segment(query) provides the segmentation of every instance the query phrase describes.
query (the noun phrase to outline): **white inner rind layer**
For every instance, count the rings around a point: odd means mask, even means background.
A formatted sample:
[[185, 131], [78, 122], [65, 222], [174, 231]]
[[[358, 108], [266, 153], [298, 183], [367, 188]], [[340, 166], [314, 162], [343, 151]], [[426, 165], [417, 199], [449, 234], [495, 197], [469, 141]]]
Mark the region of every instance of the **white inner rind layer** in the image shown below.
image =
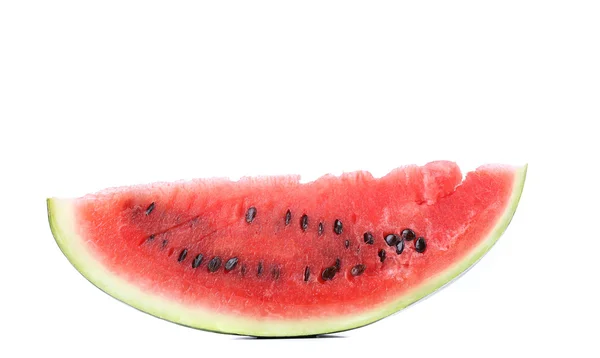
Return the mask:
[[511, 197], [504, 211], [486, 237], [459, 261], [452, 266], [413, 289], [373, 309], [349, 315], [322, 318], [314, 317], [289, 320], [247, 317], [214, 311], [207, 307], [185, 305], [171, 299], [165, 298], [151, 292], [146, 292], [136, 286], [134, 281], [129, 281], [108, 269], [88, 250], [86, 239], [78, 234], [74, 210], [73, 201], [68, 199], [47, 199], [50, 226], [55, 239], [63, 253], [77, 270], [94, 285], [119, 300], [133, 307], [157, 317], [183, 325], [205, 330], [225, 333], [255, 336], [297, 336], [322, 334], [343, 331], [367, 325], [401, 310], [438, 290], [456, 278], [472, 266], [488, 252], [509, 225], [519, 202], [525, 180], [527, 169], [526, 165], [515, 171], [515, 178]]

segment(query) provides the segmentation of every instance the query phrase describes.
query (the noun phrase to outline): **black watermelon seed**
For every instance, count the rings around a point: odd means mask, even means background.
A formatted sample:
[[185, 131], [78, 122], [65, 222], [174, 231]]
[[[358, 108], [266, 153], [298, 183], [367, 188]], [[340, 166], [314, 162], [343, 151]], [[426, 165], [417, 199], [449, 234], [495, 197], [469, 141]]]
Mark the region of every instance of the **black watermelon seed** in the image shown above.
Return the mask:
[[257, 209], [255, 207], [251, 207], [247, 210], [246, 214], [245, 219], [247, 223], [251, 223], [254, 220], [257, 213]]
[[179, 258], [178, 256], [178, 261], [180, 262], [184, 260], [186, 258], [188, 250], [187, 249], [183, 249], [180, 253]]
[[338, 219], [336, 219], [334, 223], [334, 232], [338, 235], [340, 235], [341, 234], [343, 230], [343, 226], [341, 221]]
[[150, 235], [147, 239], [148, 242], [150, 242], [154, 240], [155, 239], [155, 235]]
[[238, 258], [236, 257], [232, 257], [234, 258], [230, 258], [226, 263], [224, 267], [226, 271], [231, 271], [236, 266], [238, 262]]
[[257, 275], [260, 276], [262, 274], [263, 270], [263, 266], [262, 262], [259, 262], [258, 264], [257, 271]]
[[354, 276], [358, 276], [364, 273], [366, 266], [363, 264], [357, 264], [359, 265], [355, 265], [351, 270], [351, 275]]
[[339, 258], [337, 258], [335, 262], [334, 268], [335, 267], [337, 271], [339, 271], [341, 267], [341, 262]]
[[323, 234], [324, 230], [324, 226], [322, 222], [320, 222], [318, 226], [318, 234], [319, 236]]
[[201, 264], [203, 260], [203, 256], [202, 254], [198, 254], [194, 259], [192, 263], [192, 268], [196, 268]]
[[373, 245], [374, 241], [373, 236], [371, 232], [365, 232], [363, 236], [364, 241], [366, 244]]
[[291, 213], [292, 212], [288, 209], [285, 215], [285, 225], [288, 226], [290, 224], [292, 216]]
[[409, 241], [411, 241], [415, 239], [416, 237], [416, 235], [414, 231], [410, 229], [406, 228], [408, 229], [404, 229], [401, 233], [401, 236], [404, 240]]
[[398, 254], [398, 255], [402, 253], [404, 249], [405, 245], [405, 242], [402, 238], [396, 245], [396, 254]]
[[423, 237], [419, 237], [415, 242], [415, 248], [417, 252], [422, 253], [426, 250], [426, 242], [424, 238]]
[[309, 280], [310, 274], [310, 270], [308, 266], [306, 266], [304, 271], [304, 275], [303, 277], [305, 282], [307, 282]]
[[271, 272], [274, 279], [278, 279], [280, 276], [280, 271], [278, 267], [273, 267]]
[[209, 261], [208, 266], [208, 270], [211, 272], [216, 272], [220, 267], [222, 262], [220, 257], [217, 256], [215, 257]]
[[165, 248], [167, 246], [168, 242], [169, 241], [165, 239], [162, 241], [161, 248]]
[[300, 222], [300, 226], [303, 231], [306, 231], [308, 227], [308, 217], [305, 213], [304, 215], [302, 215]]
[[337, 271], [338, 271], [336, 267], [334, 265], [333, 267], [329, 267], [323, 270], [322, 275], [321, 274], [322, 279], [326, 281], [331, 280], [333, 279]]
[[147, 208], [145, 212], [146, 215], [148, 215], [154, 210], [155, 206], [155, 202], [152, 202]]
[[349, 240], [345, 240], [344, 244], [345, 246], [345, 248], [349, 248], [350, 243]]
[[386, 257], [386, 251], [383, 249], [381, 249], [378, 253], [379, 259], [380, 257], [380, 262], [382, 262], [383, 263]]
[[385, 236], [385, 242], [386, 242], [388, 246], [393, 246], [397, 245], [400, 240], [397, 235], [393, 234], [389, 234]]

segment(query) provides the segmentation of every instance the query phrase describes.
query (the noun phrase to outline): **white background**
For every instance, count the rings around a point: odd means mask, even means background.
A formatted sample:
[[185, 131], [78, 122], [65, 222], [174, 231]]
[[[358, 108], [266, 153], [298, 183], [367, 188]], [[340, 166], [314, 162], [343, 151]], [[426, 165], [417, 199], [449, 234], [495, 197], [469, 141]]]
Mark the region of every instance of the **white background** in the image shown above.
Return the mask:
[[[95, 1], [3, 1], [0, 6], [0, 215], [2, 227], [0, 251], [0, 356], [119, 357], [236, 357], [297, 356], [496, 357], [561, 355], [598, 357], [600, 259], [598, 146], [600, 102], [600, 9], [595, 1], [419, 1], [409, 5], [396, 2], [350, 1], [138, 1]], [[488, 162], [530, 165], [522, 200], [511, 226], [491, 252], [474, 269], [437, 295], [381, 322], [328, 339], [256, 340], [197, 331], [153, 318], [116, 301], [87, 282], [64, 258], [52, 238], [46, 219], [45, 197], [77, 196], [111, 186], [199, 177], [299, 173], [306, 181], [322, 174], [364, 169], [380, 175], [397, 166], [439, 159], [455, 160], [466, 170]]]

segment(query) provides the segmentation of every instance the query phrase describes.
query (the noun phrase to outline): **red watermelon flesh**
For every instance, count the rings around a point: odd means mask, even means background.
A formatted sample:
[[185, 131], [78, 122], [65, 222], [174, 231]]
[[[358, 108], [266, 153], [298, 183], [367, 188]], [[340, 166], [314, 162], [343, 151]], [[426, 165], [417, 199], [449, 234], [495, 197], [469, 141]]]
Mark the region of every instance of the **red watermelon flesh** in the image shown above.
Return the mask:
[[[316, 334], [344, 330], [367, 324], [393, 313], [439, 288], [473, 264], [489, 249], [508, 225], [520, 197], [526, 168], [500, 165], [483, 166], [463, 177], [458, 166], [452, 162], [440, 161], [420, 166], [403, 166], [378, 179], [366, 172], [347, 173], [340, 176], [328, 175], [303, 185], [297, 176], [245, 178], [238, 181], [207, 179], [108, 189], [76, 199], [49, 199], [49, 215], [55, 237], [68, 258], [92, 282], [110, 294], [144, 311], [175, 322], [198, 328], [223, 332], [267, 336]], [[385, 237], [393, 233], [400, 239], [403, 229], [410, 229], [421, 239], [403, 240], [403, 248], [386, 244]]]

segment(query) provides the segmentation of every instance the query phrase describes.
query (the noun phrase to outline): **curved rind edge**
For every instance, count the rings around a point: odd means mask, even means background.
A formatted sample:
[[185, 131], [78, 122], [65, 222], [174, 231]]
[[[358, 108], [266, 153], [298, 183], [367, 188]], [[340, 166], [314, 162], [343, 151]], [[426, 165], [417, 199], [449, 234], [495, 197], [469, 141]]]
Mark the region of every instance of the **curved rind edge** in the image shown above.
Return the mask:
[[301, 336], [333, 333], [358, 328], [375, 322], [391, 315], [421, 300], [449, 284], [481, 259], [491, 248], [505, 231], [513, 217], [519, 202], [524, 185], [528, 166], [525, 165], [515, 171], [515, 179], [511, 197], [505, 211], [487, 237], [458, 263], [394, 301], [372, 310], [351, 316], [342, 316], [317, 319], [274, 320], [245, 318], [238, 315], [220, 313], [198, 307], [189, 307], [168, 298], [145, 292], [120, 277], [98, 262], [85, 246], [85, 241], [77, 232], [71, 199], [47, 198], [48, 218], [51, 230], [56, 241], [62, 252], [76, 269], [90, 282], [111, 296], [137, 309], [162, 319], [193, 328], [222, 333], [256, 336]]

